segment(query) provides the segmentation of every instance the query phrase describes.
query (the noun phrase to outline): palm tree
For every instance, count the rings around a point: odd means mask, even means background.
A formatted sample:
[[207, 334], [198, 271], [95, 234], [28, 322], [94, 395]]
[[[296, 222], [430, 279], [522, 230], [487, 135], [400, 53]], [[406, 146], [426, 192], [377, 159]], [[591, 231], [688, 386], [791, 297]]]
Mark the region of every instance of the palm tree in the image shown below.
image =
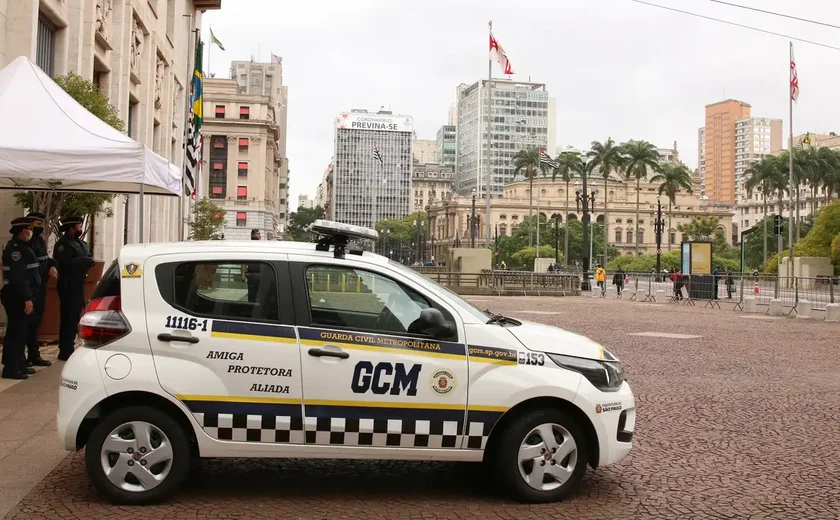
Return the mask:
[[830, 153], [833, 157], [831, 158], [825, 157], [825, 161], [827, 168], [825, 175], [822, 181], [826, 192], [826, 196], [825, 200], [826, 204], [830, 202], [832, 195], [836, 192], [840, 193], [840, 150], [830, 149], [825, 147], [820, 150], [826, 150], [825, 154]]
[[521, 150], [515, 154], [513, 158], [514, 174], [515, 175], [524, 170], [525, 177], [529, 180], [529, 248], [532, 244], [533, 224], [533, 178], [537, 175], [537, 171], [543, 169], [540, 159], [539, 149], [533, 148], [534, 149]]
[[564, 259], [564, 266], [568, 266], [568, 261], [569, 255], [568, 251], [569, 229], [569, 185], [575, 175], [580, 175], [585, 167], [581, 154], [574, 152], [562, 152], [557, 156], [556, 161], [557, 165], [552, 171], [552, 182], [559, 176], [566, 185], [565, 198], [566, 196], [565, 207], [566, 209], [565, 216]]
[[612, 173], [620, 172], [624, 162], [621, 146], [615, 145], [613, 140], [608, 137], [607, 141], [603, 143], [596, 141], [591, 142], [591, 150], [586, 154], [589, 159], [589, 165], [593, 170], [598, 168], [604, 180], [604, 253], [603, 268], [607, 269], [607, 252], [609, 241], [608, 226], [609, 222], [608, 211], [608, 196], [609, 192], [607, 182]]
[[[801, 150], [795, 149], [793, 155], [793, 181], [795, 194], [790, 194], [791, 204], [795, 204], [796, 242], [800, 241], [801, 235], [801, 228], [799, 215], [800, 207], [800, 188], [811, 176], [812, 169], [815, 165], [811, 156], [806, 152]], [[780, 168], [786, 179], [790, 176], [790, 152], [784, 151], [779, 155], [781, 163]]]
[[778, 159], [774, 156], [764, 156], [760, 161], [752, 163], [749, 168], [743, 172], [747, 177], [745, 185], [748, 197], [751, 197], [754, 190], [759, 189], [763, 198], [763, 262], [767, 263], [768, 252], [767, 215], [768, 211], [767, 204], [767, 200], [776, 188], [776, 185], [781, 174], [779, 170]]
[[625, 162], [624, 167], [624, 171], [627, 179], [635, 178], [637, 182], [636, 190], [637, 192], [636, 202], [635, 237], [635, 251], [638, 256], [639, 250], [639, 235], [638, 228], [639, 224], [640, 196], [640, 181], [647, 178], [649, 172], [659, 172], [661, 168], [659, 162], [661, 158], [659, 153], [654, 145], [644, 140], [636, 141], [632, 140], [621, 145]]
[[836, 150], [826, 147], [820, 147], [813, 151], [813, 158], [816, 166], [814, 174], [811, 179], [812, 197], [812, 219], [815, 218], [817, 210], [817, 192], [822, 186], [826, 191], [827, 201], [829, 197], [829, 190], [833, 190], [833, 186], [837, 181], [837, 173], [840, 168], [840, 153]]
[[670, 233], [672, 217], [672, 207], [675, 203], [675, 199], [678, 192], [685, 190], [689, 193], [693, 193], [691, 174], [687, 166], [681, 162], [677, 164], [666, 164], [662, 166], [661, 173], [654, 175], [650, 180], [651, 183], [660, 182], [658, 192], [660, 195], [664, 193], [668, 198], [668, 227], [669, 231], [668, 240], [668, 250], [671, 251], [671, 246]]

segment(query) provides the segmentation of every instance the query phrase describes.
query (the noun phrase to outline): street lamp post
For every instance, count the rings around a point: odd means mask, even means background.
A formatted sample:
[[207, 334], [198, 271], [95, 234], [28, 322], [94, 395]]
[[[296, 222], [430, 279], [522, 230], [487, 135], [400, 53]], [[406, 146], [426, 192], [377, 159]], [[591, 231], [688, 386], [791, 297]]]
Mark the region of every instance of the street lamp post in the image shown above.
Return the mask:
[[657, 196], [657, 215], [654, 221], [654, 227], [656, 235], [656, 267], [657, 279], [661, 274], [661, 248], [662, 234], [664, 230], [664, 226], [665, 222], [662, 215], [661, 198], [661, 194]]
[[475, 248], [475, 240], [476, 218], [475, 208], [476, 198], [476, 190], [477, 189], [473, 188], [472, 193], [472, 205], [470, 221], [470, 230], [471, 244], [471, 248]]
[[[560, 228], [559, 221], [560, 217], [561, 217], [559, 213], [554, 213], [552, 216], [555, 222], [555, 264], [559, 264], [559, 226]], [[568, 254], [565, 251], [564, 254]]]
[[590, 195], [587, 185], [587, 174], [585, 169], [581, 176], [582, 185], [577, 183], [575, 185], [575, 197], [576, 207], [579, 211], [582, 207], [583, 257], [583, 277], [581, 283], [581, 291], [589, 291], [591, 287], [589, 279], [590, 259], [589, 249], [590, 233], [590, 214], [589, 203], [594, 201], [598, 191], [594, 189]]

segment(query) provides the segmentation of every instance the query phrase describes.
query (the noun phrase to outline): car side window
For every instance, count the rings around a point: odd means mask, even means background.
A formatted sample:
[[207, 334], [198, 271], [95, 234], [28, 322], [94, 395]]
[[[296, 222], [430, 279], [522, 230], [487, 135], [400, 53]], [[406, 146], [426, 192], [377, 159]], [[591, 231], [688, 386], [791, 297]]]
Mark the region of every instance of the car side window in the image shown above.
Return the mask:
[[183, 262], [174, 269], [173, 298], [172, 305], [192, 314], [215, 318], [274, 321], [279, 319], [276, 276], [274, 269], [269, 263], [257, 261], [245, 263], [225, 261], [221, 262]]
[[412, 327], [420, 316], [421, 311], [432, 306], [426, 298], [412, 289], [385, 276], [369, 271], [349, 267], [337, 266], [311, 265], [306, 268], [306, 277], [309, 296], [310, 322], [313, 326], [325, 326], [379, 332], [389, 334], [421, 334]]

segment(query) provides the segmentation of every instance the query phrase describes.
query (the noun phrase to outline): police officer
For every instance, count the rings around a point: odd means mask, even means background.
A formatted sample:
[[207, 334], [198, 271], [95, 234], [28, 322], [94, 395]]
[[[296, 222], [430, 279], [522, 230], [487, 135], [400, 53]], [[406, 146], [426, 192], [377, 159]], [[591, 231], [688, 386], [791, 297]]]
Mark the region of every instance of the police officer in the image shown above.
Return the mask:
[[60, 302], [59, 361], [67, 361], [74, 350], [75, 341], [78, 325], [84, 305], [84, 286], [88, 270], [94, 266], [95, 262], [88, 250], [87, 246], [80, 238], [82, 231], [83, 217], [69, 216], [61, 219], [61, 225], [60, 229], [63, 234], [55, 244], [53, 257], [57, 265], [58, 276], [57, 285], [57, 291]]
[[34, 313], [37, 299], [41, 290], [40, 266], [35, 253], [28, 244], [32, 233], [31, 219], [24, 217], [13, 219], [10, 232], [13, 236], [4, 248], [2, 258], [4, 279], [3, 287], [0, 291], [0, 299], [7, 315], [7, 325], [2, 354], [2, 378], [22, 380], [35, 372], [34, 368], [27, 367], [24, 362], [24, 352], [30, 319]]
[[31, 212], [26, 216], [32, 220], [32, 237], [28, 244], [35, 254], [40, 266], [40, 274], [42, 282], [40, 292], [35, 301], [35, 309], [29, 321], [29, 327], [26, 344], [28, 357], [26, 361], [27, 366], [51, 366], [50, 362], [42, 358], [39, 351], [39, 330], [44, 312], [48, 278], [56, 278], [57, 272], [55, 265], [55, 261], [48, 256], [47, 245], [42, 235], [46, 217], [45, 213]]
[[[261, 265], [257, 264], [245, 264], [245, 271], [244, 275], [247, 283], [248, 295], [248, 301], [252, 303], [256, 302], [259, 290]], [[259, 229], [251, 229], [251, 240], [261, 240], [261, 235]]]

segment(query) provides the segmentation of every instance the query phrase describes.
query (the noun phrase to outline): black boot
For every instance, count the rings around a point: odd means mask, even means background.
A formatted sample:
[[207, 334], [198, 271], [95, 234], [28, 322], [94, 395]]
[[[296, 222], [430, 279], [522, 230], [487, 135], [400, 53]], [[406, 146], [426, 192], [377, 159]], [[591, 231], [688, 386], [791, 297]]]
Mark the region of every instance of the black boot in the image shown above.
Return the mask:
[[67, 361], [71, 355], [73, 351], [61, 351], [57, 357], [58, 360], [63, 361]]
[[12, 370], [4, 368], [2, 372], [2, 378], [6, 379], [23, 380], [28, 379], [29, 376], [27, 374]]
[[51, 366], [51, 362], [42, 358], [39, 354], [37, 357], [31, 358], [30, 358], [29, 362], [30, 366], [37, 366], [46, 367]]

